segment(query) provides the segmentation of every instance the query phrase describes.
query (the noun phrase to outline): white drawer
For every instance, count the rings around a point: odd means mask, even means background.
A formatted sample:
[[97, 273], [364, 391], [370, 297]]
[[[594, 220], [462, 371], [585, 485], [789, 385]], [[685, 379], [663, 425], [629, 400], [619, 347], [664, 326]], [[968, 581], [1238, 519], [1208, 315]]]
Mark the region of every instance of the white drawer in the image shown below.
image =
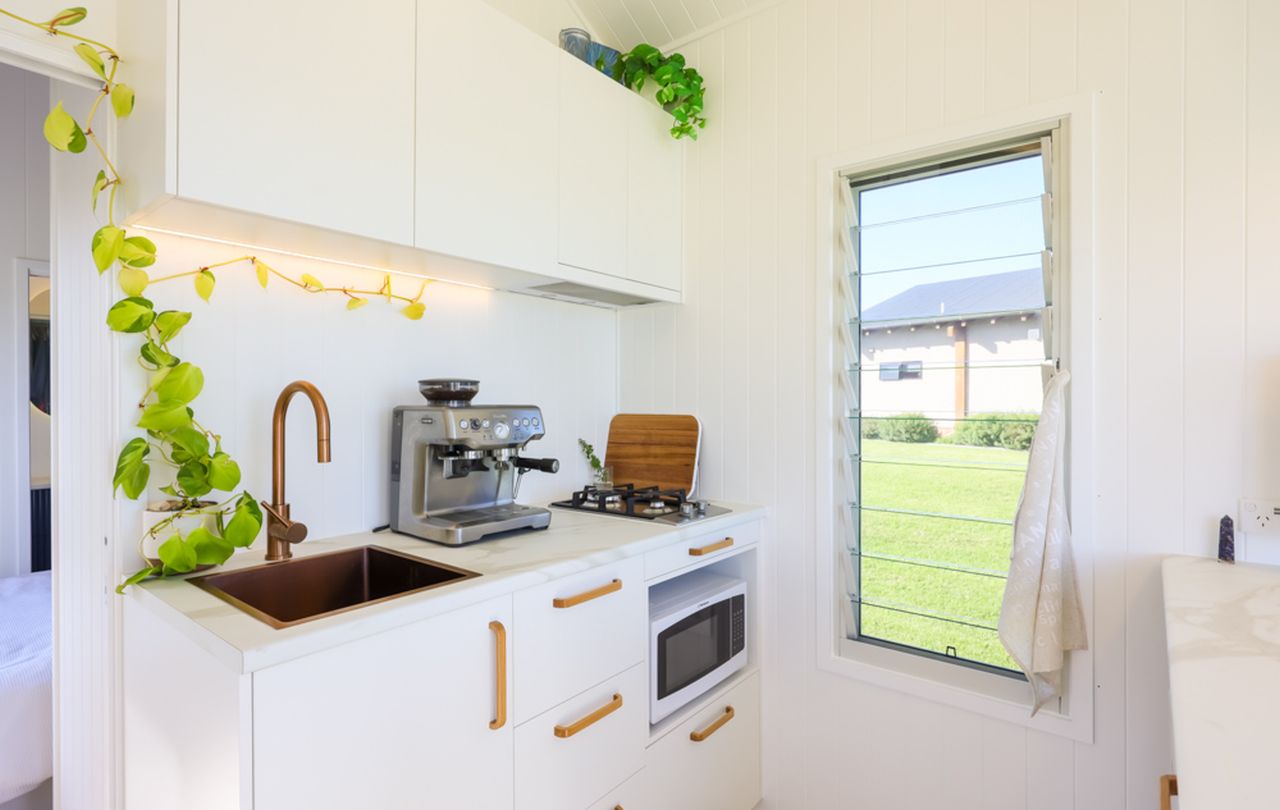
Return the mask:
[[514, 672], [514, 716], [517, 725], [644, 660], [647, 641], [647, 590], [643, 581], [643, 560], [637, 556], [515, 593], [513, 638]]
[[[650, 806], [664, 810], [750, 810], [760, 801], [760, 729], [758, 673], [752, 675], [661, 738], [647, 750], [645, 775], [648, 785]], [[699, 742], [692, 738], [695, 733], [704, 736]]]
[[637, 665], [516, 728], [515, 733], [515, 810], [562, 810], [586, 807], [643, 766], [645, 744], [648, 734], [646, 677], [643, 665]]
[[726, 530], [696, 536], [648, 553], [645, 557], [645, 579], [649, 580], [680, 569], [730, 554], [744, 546], [756, 543], [759, 539], [760, 527], [759, 520], [734, 526]]
[[614, 789], [606, 796], [590, 805], [586, 810], [644, 810], [651, 807], [658, 810], [655, 805], [648, 801], [646, 793], [645, 772], [642, 770]]

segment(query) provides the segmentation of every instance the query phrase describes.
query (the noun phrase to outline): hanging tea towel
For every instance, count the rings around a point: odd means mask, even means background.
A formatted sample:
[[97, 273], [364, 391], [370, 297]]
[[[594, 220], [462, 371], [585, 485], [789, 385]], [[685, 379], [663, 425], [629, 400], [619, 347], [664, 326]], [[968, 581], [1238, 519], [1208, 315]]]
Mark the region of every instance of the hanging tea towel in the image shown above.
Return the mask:
[[1063, 670], [1067, 651], [1088, 648], [1073, 561], [1065, 481], [1066, 423], [1065, 389], [1070, 379], [1068, 371], [1056, 374], [1046, 385], [1041, 416], [1032, 441], [1025, 483], [1014, 521], [1013, 551], [998, 626], [1001, 642], [1030, 682], [1033, 692], [1032, 716], [1049, 701], [1061, 695]]

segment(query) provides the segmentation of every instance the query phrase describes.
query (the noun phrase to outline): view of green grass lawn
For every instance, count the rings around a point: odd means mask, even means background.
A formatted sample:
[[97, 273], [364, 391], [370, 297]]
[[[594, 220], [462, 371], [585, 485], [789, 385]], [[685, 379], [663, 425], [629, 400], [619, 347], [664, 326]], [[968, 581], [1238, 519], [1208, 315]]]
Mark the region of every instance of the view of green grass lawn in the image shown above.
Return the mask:
[[[942, 515], [977, 517], [1011, 523], [1023, 482], [1028, 454], [1024, 451], [933, 443], [921, 444], [865, 439], [862, 444], [861, 577], [861, 634], [945, 654], [950, 646], [959, 657], [1016, 670], [993, 629], [997, 622], [1012, 543], [1011, 525], [947, 518]], [[878, 510], [907, 510], [940, 516], [926, 517]], [[918, 616], [874, 606], [867, 603], [910, 610]], [[968, 623], [962, 624], [927, 617], [931, 614]], [[931, 567], [909, 564], [906, 560], [930, 563]]]

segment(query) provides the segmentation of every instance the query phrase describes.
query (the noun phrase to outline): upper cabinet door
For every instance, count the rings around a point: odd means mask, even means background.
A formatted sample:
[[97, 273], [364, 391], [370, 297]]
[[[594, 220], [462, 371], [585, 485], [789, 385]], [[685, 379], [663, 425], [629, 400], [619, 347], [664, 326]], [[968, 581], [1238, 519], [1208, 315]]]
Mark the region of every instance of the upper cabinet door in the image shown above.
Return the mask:
[[649, 98], [631, 98], [628, 161], [629, 167], [628, 200], [629, 220], [627, 277], [633, 280], [677, 291], [682, 288], [683, 231], [683, 145], [669, 134], [672, 118]]
[[179, 26], [178, 192], [181, 197], [397, 243], [412, 245], [415, 0], [365, 0], [337, 8], [304, 0], [181, 0]]
[[557, 263], [557, 111], [558, 51], [529, 31], [481, 1], [419, 0], [417, 26], [417, 140], [415, 243], [420, 248], [537, 273], [552, 273]]
[[560, 135], [559, 253], [560, 263], [619, 277], [626, 277], [627, 263], [628, 137], [630, 101], [626, 90], [603, 74], [566, 53], [559, 54], [561, 68], [559, 109]]

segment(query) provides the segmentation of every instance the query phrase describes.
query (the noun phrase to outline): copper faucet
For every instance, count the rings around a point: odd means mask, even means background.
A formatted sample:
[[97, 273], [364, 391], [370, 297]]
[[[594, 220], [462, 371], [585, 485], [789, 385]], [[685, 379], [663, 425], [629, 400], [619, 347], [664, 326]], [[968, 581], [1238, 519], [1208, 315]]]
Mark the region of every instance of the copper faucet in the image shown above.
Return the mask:
[[286, 386], [277, 398], [272, 419], [272, 503], [261, 502], [267, 513], [267, 561], [287, 560], [292, 557], [291, 544], [302, 542], [307, 537], [307, 526], [290, 520], [290, 508], [285, 499], [285, 423], [289, 404], [295, 393], [303, 393], [310, 399], [316, 416], [317, 461], [324, 464], [330, 462], [330, 421], [326, 400], [312, 383], [299, 380]]

